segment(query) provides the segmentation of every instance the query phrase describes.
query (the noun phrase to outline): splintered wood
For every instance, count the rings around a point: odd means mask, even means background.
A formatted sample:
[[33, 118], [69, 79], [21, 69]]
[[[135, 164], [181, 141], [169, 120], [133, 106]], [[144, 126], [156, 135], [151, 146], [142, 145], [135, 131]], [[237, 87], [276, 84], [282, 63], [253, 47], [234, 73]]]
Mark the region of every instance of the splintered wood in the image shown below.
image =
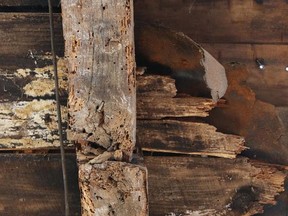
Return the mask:
[[[144, 216], [148, 214], [147, 187], [147, 170], [136, 164], [120, 162], [121, 161], [131, 162], [136, 140], [136, 90], [134, 38], [133, 1], [129, 0], [95, 1], [91, 0], [85, 1], [62, 0], [63, 28], [65, 43], [65, 53], [68, 60], [69, 82], [69, 96], [68, 101], [69, 125], [68, 138], [75, 141], [79, 146], [77, 152], [79, 167], [79, 178], [81, 195], [82, 211], [83, 216], [92, 216], [115, 215], [124, 216], [128, 215], [135, 216]], [[87, 162], [82, 160], [86, 155], [94, 154], [95, 158]]]
[[275, 204], [274, 197], [284, 190], [283, 187], [285, 174], [271, 165], [266, 165], [248, 162], [246, 158], [230, 159], [217, 158], [177, 157], [145, 157], [145, 163], [149, 171], [149, 213], [154, 216], [173, 215], [214, 215], [225, 216], [223, 215], [233, 216], [252, 215], [263, 212], [263, 204]]
[[121, 150], [125, 161], [130, 161], [135, 143], [136, 101], [135, 60], [133, 34], [133, 6], [132, 1], [114, 1], [105, 2], [93, 1], [77, 2], [70, 0], [62, 1], [63, 15], [63, 28], [65, 43], [65, 54], [68, 60], [69, 82], [69, 125], [70, 129], [68, 133], [69, 139], [77, 141], [82, 140], [87, 140], [98, 145], [100, 147], [110, 151]]

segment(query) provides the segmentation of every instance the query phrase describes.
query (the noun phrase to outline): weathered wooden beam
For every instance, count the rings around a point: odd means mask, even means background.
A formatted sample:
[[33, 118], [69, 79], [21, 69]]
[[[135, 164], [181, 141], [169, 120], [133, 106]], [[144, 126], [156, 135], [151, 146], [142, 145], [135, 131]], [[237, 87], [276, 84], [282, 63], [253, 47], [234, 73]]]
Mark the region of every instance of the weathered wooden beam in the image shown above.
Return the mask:
[[229, 135], [218, 132], [216, 132], [216, 128], [210, 125], [204, 123], [188, 122], [173, 120], [139, 120], [137, 124], [137, 142], [144, 151], [159, 152], [178, 153], [194, 155], [205, 155], [222, 157], [227, 158], [233, 158], [245, 149], [244, 144], [244, 140], [241, 136]]
[[96, 1], [75, 2], [67, 0], [62, 2], [63, 14], [63, 27], [65, 42], [65, 54], [68, 60], [69, 82], [69, 113], [70, 117], [69, 122], [70, 131], [69, 136], [69, 140], [86, 140], [93, 142], [106, 149], [120, 149], [123, 154], [123, 159], [127, 161], [131, 160], [132, 152], [135, 144], [136, 102], [135, 55], [133, 36], [133, 5], [131, 1], [111, 2], [100, 2]]
[[[147, 171], [142, 166], [119, 161], [131, 162], [136, 140], [136, 76], [134, 40], [133, 0], [111, 1], [89, 1], [77, 2], [70, 0], [62, 0], [63, 27], [65, 42], [65, 55], [68, 60], [69, 82], [69, 97], [68, 101], [69, 119], [69, 139], [74, 141], [79, 145], [77, 153], [78, 157], [82, 212], [82, 216], [95, 215], [115, 215], [124, 216], [128, 215], [143, 216], [148, 215], [147, 186]], [[81, 160], [88, 154], [94, 154], [95, 158], [88, 162]]]
[[[0, 200], [0, 215], [27, 215], [31, 216], [50, 215], [64, 215], [64, 197], [61, 161], [60, 154], [39, 155], [31, 154], [8, 154], [0, 153], [0, 167], [1, 171], [0, 178], [0, 189], [1, 193]], [[71, 216], [80, 216], [80, 197], [78, 185], [77, 171], [77, 167], [75, 154], [66, 154], [68, 190], [69, 190], [69, 199]]]
[[228, 1], [224, 0], [212, 1], [184, 1], [180, 2], [176, 0], [164, 1], [158, 0], [154, 1], [146, 0], [141, 1], [137, 0], [135, 3], [135, 20], [140, 20], [153, 23], [157, 22], [176, 30], [183, 32], [198, 42], [221, 43], [225, 42], [230, 43], [277, 43], [279, 44], [288, 42], [288, 34], [287, 7], [287, 2], [282, 0], [268, 1], [245, 1], [238, 0]]
[[137, 119], [160, 119], [168, 117], [207, 117], [210, 110], [215, 107], [215, 103], [211, 99], [194, 97], [176, 98], [170, 98], [166, 97], [160, 98], [154, 97], [151, 95], [153, 97], [147, 97], [137, 98]]
[[285, 173], [281, 171], [269, 164], [261, 164], [248, 162], [246, 158], [230, 159], [217, 158], [183, 157], [146, 157], [144, 162], [148, 169], [149, 175], [149, 213], [154, 216], [171, 215], [220, 215], [237, 216], [244, 215], [248, 216], [263, 212], [263, 204], [275, 204], [275, 196], [284, 190], [283, 186], [285, 177]]

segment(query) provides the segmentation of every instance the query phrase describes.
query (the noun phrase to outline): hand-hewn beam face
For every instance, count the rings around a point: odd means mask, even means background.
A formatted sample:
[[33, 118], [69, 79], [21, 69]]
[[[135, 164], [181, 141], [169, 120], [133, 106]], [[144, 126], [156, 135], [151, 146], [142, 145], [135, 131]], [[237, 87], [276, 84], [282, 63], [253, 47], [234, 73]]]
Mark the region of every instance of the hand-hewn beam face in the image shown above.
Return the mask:
[[63, 14], [63, 25], [65, 44], [65, 51], [69, 64], [69, 113], [70, 117], [69, 122], [70, 128], [69, 139], [74, 140], [86, 140], [97, 144], [106, 149], [119, 149], [122, 151], [124, 160], [130, 160], [135, 141], [135, 129], [136, 109], [135, 100], [136, 96], [135, 85], [135, 64], [133, 24], [133, 6], [130, 0], [124, 1], [108, 0], [98, 1], [83, 1], [67, 0], [62, 2]]

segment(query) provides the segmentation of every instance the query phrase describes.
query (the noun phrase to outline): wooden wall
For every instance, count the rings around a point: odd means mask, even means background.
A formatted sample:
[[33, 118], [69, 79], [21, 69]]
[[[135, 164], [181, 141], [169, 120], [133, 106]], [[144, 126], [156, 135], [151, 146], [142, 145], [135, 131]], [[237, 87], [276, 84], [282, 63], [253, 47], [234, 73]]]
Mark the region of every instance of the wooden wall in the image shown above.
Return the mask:
[[[255, 94], [256, 99], [266, 103], [273, 112], [273, 119], [280, 119], [281, 133], [277, 135], [280, 140], [286, 138], [288, 114], [288, 72], [284, 70], [288, 63], [288, 3], [284, 0], [264, 0], [260, 1], [222, 0], [213, 1], [209, 0], [185, 0], [181, 1], [171, 0], [135, 0], [135, 20], [157, 23], [185, 33], [200, 44], [229, 68], [232, 62], [238, 62], [245, 65], [248, 74], [247, 79], [243, 80]], [[1, 141], [0, 160], [5, 172], [0, 175], [1, 189], [6, 196], [1, 196], [0, 211], [1, 215], [51, 215], [62, 215], [63, 208], [60, 172], [60, 161], [57, 146], [57, 137], [40, 144], [36, 143], [27, 145], [19, 145], [19, 137], [14, 137], [14, 142], [7, 142], [4, 128], [1, 124], [0, 136]], [[33, 75], [36, 68], [43, 68], [51, 64], [51, 60], [41, 58], [50, 51], [49, 22], [47, 11], [47, 5], [44, 1], [28, 0], [2, 0], [0, 4], [0, 36], [0, 102], [2, 107], [8, 100], [16, 104], [18, 100], [29, 102], [35, 100], [53, 100], [52, 96], [28, 97], [20, 90], [34, 79]], [[155, 191], [162, 187], [167, 189], [170, 184], [157, 185], [157, 176], [166, 173], [169, 178], [164, 181], [173, 181], [180, 189], [180, 184], [186, 184], [187, 187], [191, 186], [188, 180], [192, 173], [198, 172], [186, 162], [194, 159], [188, 158], [177, 167], [171, 166], [178, 157], [153, 157], [147, 156], [146, 161], [150, 170], [150, 181], [155, 183]], [[73, 155], [68, 156], [69, 170], [70, 197], [74, 215], [80, 215], [79, 198], [79, 190], [75, 187], [77, 180], [76, 161]], [[281, 194], [276, 206], [266, 206], [264, 215], [283, 215], [287, 214], [288, 197], [287, 192]], [[263, 145], [265, 155], [257, 159], [264, 160], [267, 156], [276, 155], [272, 162], [279, 163], [276, 159], [285, 157], [288, 143], [284, 140], [280, 146], [265, 148], [269, 143]], [[64, 47], [62, 33], [61, 17], [59, 13], [55, 14], [56, 28], [57, 52], [59, 56], [63, 56]], [[158, 200], [158, 194], [152, 193], [150, 201], [156, 215], [161, 215], [157, 204], [165, 206], [166, 200]], [[214, 163], [224, 168], [225, 161], [216, 162], [199, 158], [193, 162], [199, 164]], [[265, 58], [266, 66], [264, 71], [259, 70], [255, 64], [255, 58]], [[25, 72], [26, 68], [33, 70], [25, 79], [17, 79], [16, 75], [21, 69]], [[187, 199], [181, 191], [183, 198], [175, 202], [175, 208], [183, 208], [176, 205], [183, 203], [187, 205], [195, 200]], [[227, 133], [227, 124], [220, 124], [216, 118], [208, 120]], [[216, 173], [217, 169], [202, 171], [208, 175], [214, 176], [214, 183], [219, 184]], [[172, 178], [176, 169], [183, 171], [182, 176], [183, 180]], [[26, 154], [31, 152], [44, 147], [44, 154], [34, 155]], [[60, 13], [59, 1], [55, 0], [53, 4], [56, 11]], [[15, 205], [24, 207], [16, 210], [11, 203], [11, 199], [15, 200]], [[22, 150], [26, 150], [24, 155], [13, 154]], [[237, 133], [239, 126], [234, 124], [235, 130], [231, 132]], [[209, 191], [216, 194], [220, 187]], [[274, 127], [268, 133], [264, 126], [265, 134], [273, 133]], [[261, 115], [258, 119], [261, 131]], [[63, 94], [63, 105], [67, 102]], [[48, 117], [47, 113], [42, 113], [42, 117]], [[253, 120], [249, 127], [255, 127]], [[248, 157], [254, 157], [253, 151]], [[287, 165], [287, 161], [279, 164]], [[164, 169], [163, 165], [171, 168]], [[191, 189], [190, 194], [196, 192]], [[242, 182], [244, 186], [247, 179]], [[232, 113], [240, 111], [236, 109]], [[261, 133], [256, 136], [262, 137]], [[229, 179], [229, 168], [227, 173]], [[12, 149], [21, 149], [16, 151]]]

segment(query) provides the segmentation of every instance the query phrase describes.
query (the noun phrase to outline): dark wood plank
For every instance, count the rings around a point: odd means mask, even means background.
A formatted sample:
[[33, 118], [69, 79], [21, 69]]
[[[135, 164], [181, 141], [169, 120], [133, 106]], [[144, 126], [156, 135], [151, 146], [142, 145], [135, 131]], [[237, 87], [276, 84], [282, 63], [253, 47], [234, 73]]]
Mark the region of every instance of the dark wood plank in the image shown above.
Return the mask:
[[209, 115], [209, 111], [213, 109], [216, 104], [211, 99], [196, 97], [171, 98], [165, 97], [155, 97], [154, 98], [152, 94], [151, 97], [137, 97], [137, 119], [161, 119], [169, 117], [206, 117]]
[[[0, 13], [0, 31], [4, 33], [0, 35], [1, 44], [0, 42], [0, 52], [1, 60], [5, 55], [16, 56], [20, 56], [24, 57], [29, 55], [29, 50], [35, 50], [40, 51], [47, 52], [51, 51], [50, 39], [49, 18], [48, 13]], [[63, 56], [63, 40], [61, 15], [55, 15], [55, 39], [56, 43], [55, 45], [57, 54]]]
[[172, 120], [137, 120], [137, 143], [144, 151], [159, 152], [178, 153], [194, 155], [207, 155], [228, 158], [235, 158], [237, 154], [238, 154], [245, 149], [244, 144], [244, 139], [238, 136], [225, 134], [216, 132], [216, 128], [208, 124], [192, 122], [187, 122]]
[[287, 1], [282, 0], [266, 1], [247, 1], [237, 0], [229, 1], [225, 0], [211, 1], [183, 1], [173, 0], [165, 1], [157, 0], [153, 1], [149, 0], [135, 0], [135, 19], [154, 23], [157, 22], [176, 30], [183, 32], [198, 42], [221, 43], [288, 43], [288, 16], [287, 18], [288, 8]]
[[263, 204], [275, 204], [275, 196], [285, 189], [283, 187], [285, 174], [269, 164], [259, 166], [257, 163], [249, 163], [246, 158], [230, 159], [217, 158], [177, 157], [146, 157], [144, 162], [148, 169], [149, 198], [150, 214], [154, 216], [171, 215], [226, 215], [230, 216], [251, 215], [262, 212]]
[[[2, 6], [9, 7], [28, 7], [26, 6], [35, 7], [39, 6], [44, 7], [48, 7], [48, 0], [1, 0], [0, 5], [0, 7], [4, 7]], [[60, 0], [52, 0], [51, 2], [53, 7], [57, 6], [60, 6]]]
[[[60, 216], [64, 215], [64, 196], [60, 154], [39, 155], [27, 154], [0, 154], [0, 167], [1, 171], [0, 176], [0, 189], [1, 193], [0, 200], [0, 214], [3, 216], [21, 215], [38, 216], [44, 216], [51, 215]], [[76, 160], [75, 154], [66, 154], [67, 169], [70, 209], [71, 215], [80, 215], [80, 198], [78, 186], [78, 180]]]

